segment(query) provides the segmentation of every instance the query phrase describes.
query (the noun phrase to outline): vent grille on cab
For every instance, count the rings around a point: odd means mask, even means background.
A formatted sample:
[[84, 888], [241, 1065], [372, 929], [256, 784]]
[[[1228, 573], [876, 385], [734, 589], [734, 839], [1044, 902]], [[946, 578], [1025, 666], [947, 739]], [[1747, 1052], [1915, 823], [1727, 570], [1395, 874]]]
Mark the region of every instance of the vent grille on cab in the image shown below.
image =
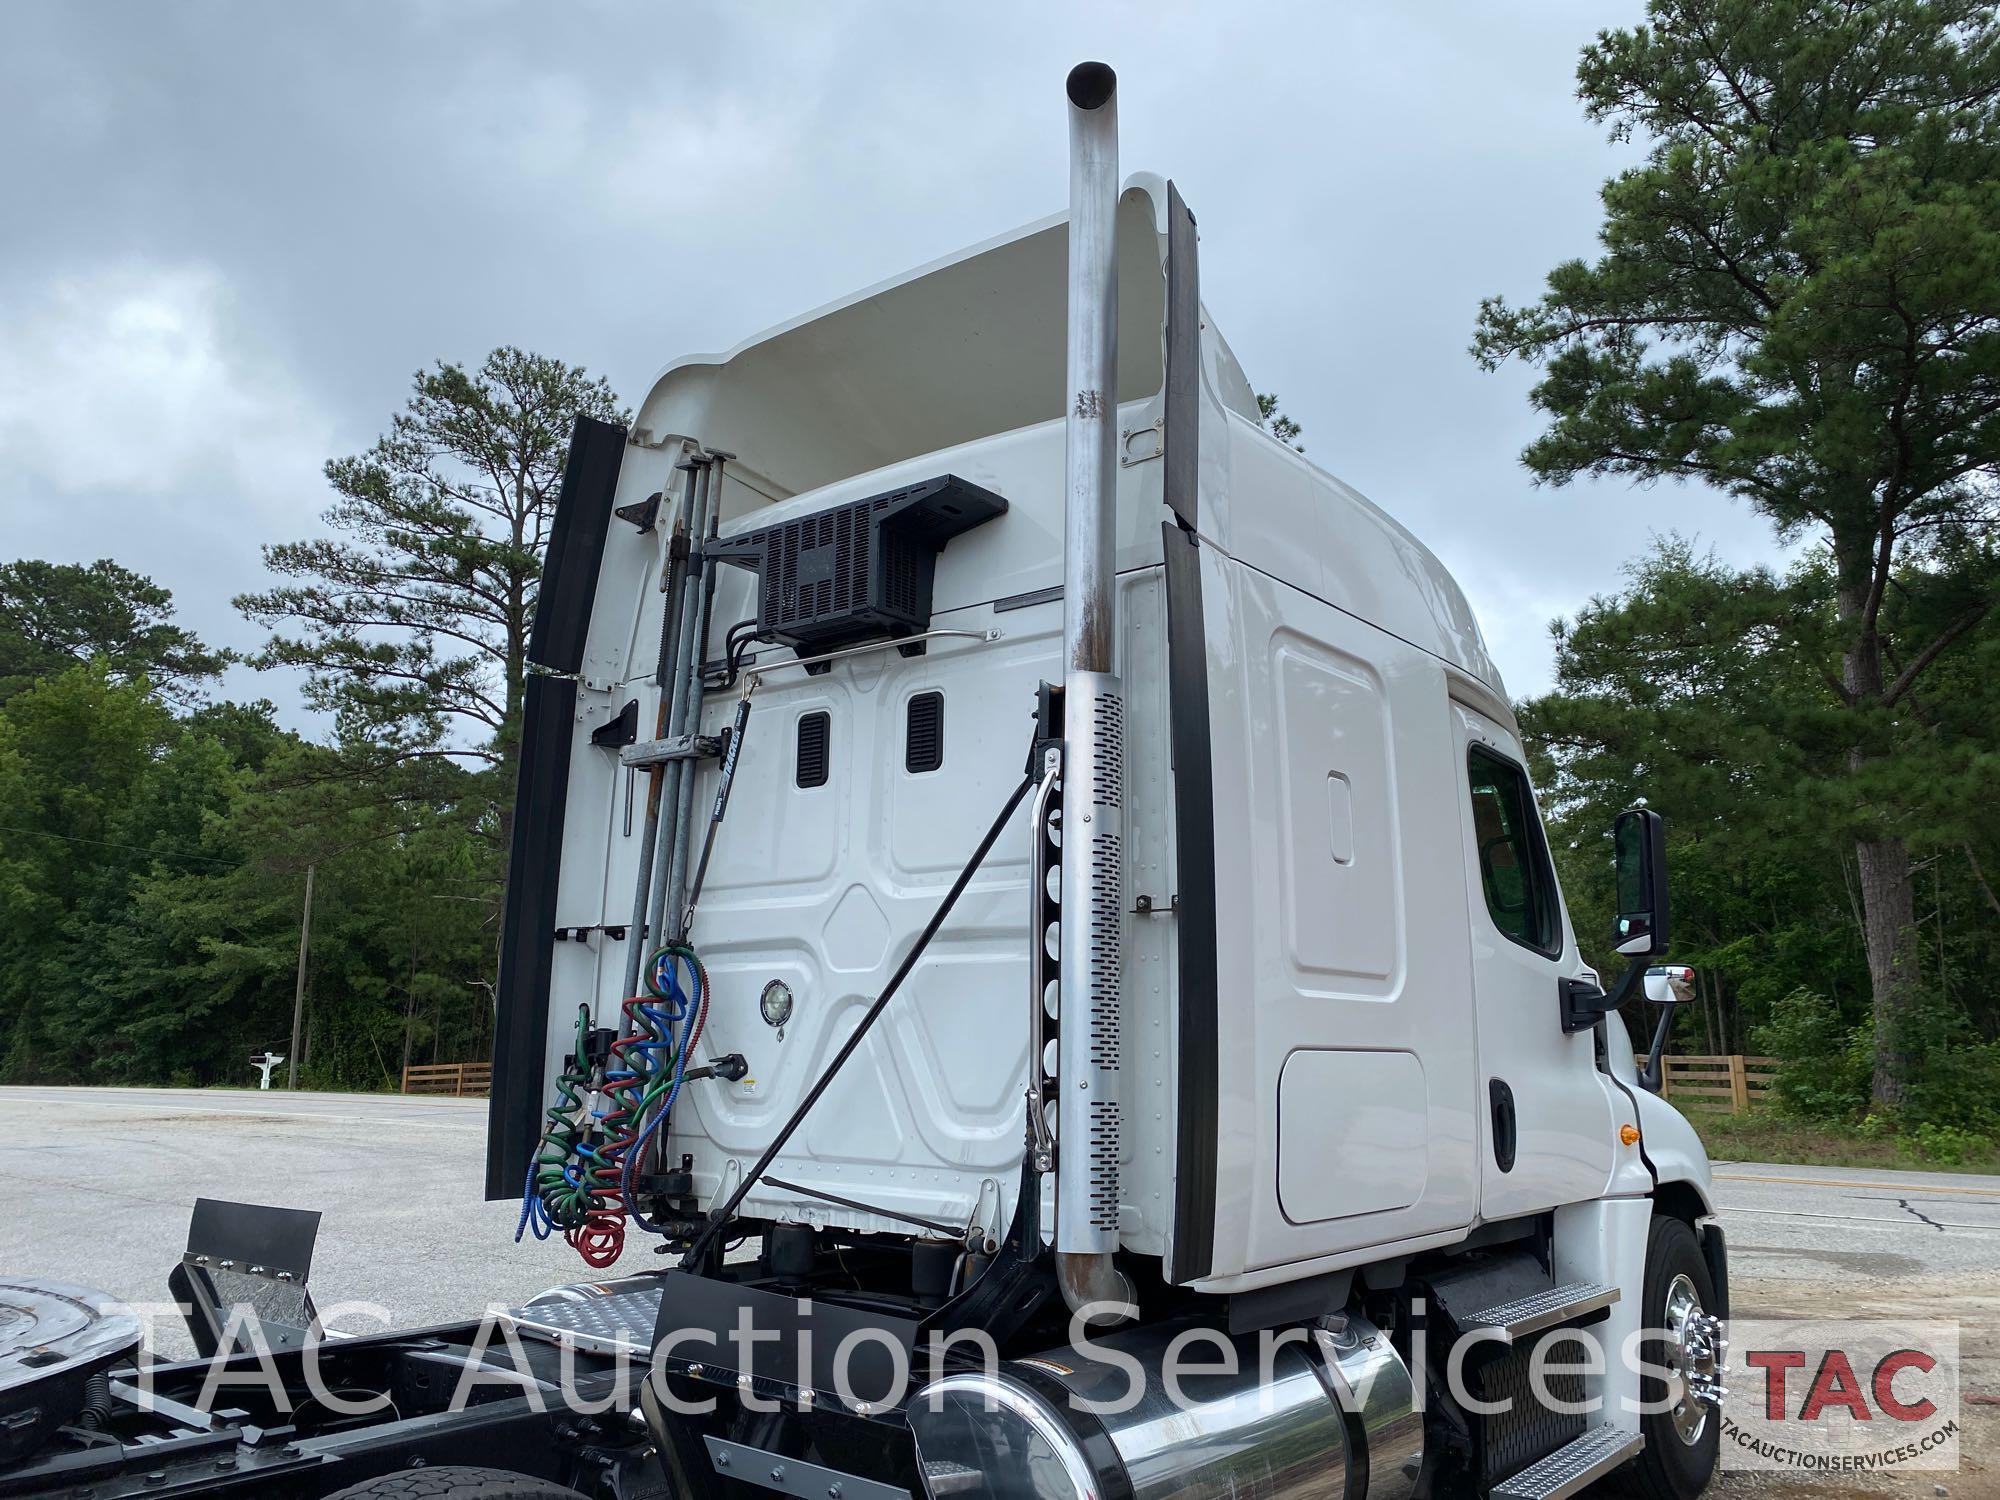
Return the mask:
[[797, 729], [797, 762], [795, 780], [798, 787], [808, 789], [826, 785], [830, 774], [830, 714], [825, 711], [813, 711], [800, 717]]
[[915, 774], [934, 772], [942, 767], [944, 753], [943, 730], [943, 694], [937, 691], [929, 691], [913, 696], [908, 703], [906, 734], [906, 771]]

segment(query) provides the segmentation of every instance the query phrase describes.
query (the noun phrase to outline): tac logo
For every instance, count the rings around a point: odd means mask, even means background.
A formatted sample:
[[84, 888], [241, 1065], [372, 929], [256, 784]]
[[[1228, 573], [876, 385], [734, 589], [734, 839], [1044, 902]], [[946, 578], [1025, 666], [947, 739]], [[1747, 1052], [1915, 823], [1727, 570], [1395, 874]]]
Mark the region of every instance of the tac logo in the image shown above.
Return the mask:
[[1733, 1320], [1730, 1327], [1732, 1357], [1721, 1424], [1721, 1461], [1724, 1467], [1838, 1474], [1901, 1470], [1952, 1470], [1958, 1467], [1958, 1326], [1954, 1323]]

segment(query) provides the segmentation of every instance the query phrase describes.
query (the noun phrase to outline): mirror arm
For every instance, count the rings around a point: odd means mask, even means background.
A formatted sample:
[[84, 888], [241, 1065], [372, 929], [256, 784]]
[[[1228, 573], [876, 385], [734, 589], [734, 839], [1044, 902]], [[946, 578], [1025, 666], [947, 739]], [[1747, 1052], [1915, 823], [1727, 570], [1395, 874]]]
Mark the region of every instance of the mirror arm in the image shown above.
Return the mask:
[[1627, 967], [1603, 1003], [1603, 1007], [1607, 1012], [1619, 1009], [1640, 991], [1645, 972], [1652, 962], [1652, 955], [1636, 955], [1628, 957]]
[[1637, 992], [1648, 961], [1644, 957], [1631, 960], [1609, 995], [1591, 979], [1567, 978], [1559, 981], [1563, 1029], [1566, 1035], [1593, 1029], [1612, 1011], [1617, 1010]]
[[1657, 1095], [1661, 1093], [1663, 1056], [1675, 1010], [1673, 1005], [1663, 1005], [1650, 1046], [1645, 1065], [1639, 1076], [1638, 1082], [1642, 1088]]

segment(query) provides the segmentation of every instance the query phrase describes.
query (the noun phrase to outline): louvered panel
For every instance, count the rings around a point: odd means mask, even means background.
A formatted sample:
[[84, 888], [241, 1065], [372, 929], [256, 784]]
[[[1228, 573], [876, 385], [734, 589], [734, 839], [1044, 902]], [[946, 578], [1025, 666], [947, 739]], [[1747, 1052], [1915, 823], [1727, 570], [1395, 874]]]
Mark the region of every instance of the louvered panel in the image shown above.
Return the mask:
[[824, 711], [816, 711], [800, 716], [797, 732], [797, 762], [795, 776], [796, 785], [801, 788], [813, 788], [825, 785], [830, 777], [830, 714]]
[[908, 702], [906, 735], [906, 770], [914, 774], [933, 772], [942, 766], [944, 753], [943, 696], [941, 692], [932, 691], [915, 695]]

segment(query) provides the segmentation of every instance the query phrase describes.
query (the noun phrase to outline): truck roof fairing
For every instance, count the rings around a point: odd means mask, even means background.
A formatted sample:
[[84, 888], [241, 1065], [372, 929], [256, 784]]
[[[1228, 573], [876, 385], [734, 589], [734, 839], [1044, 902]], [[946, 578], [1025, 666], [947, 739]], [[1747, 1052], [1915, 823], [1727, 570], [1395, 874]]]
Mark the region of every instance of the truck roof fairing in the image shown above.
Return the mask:
[[[631, 441], [656, 450], [688, 441], [740, 455], [729, 465], [722, 503], [725, 535], [764, 507], [873, 475], [884, 486], [903, 479], [899, 465], [1063, 418], [1068, 214], [1052, 215], [879, 283], [754, 335], [722, 355], [687, 355], [664, 368], [639, 407]], [[1431, 651], [1473, 681], [1484, 711], [1511, 722], [1506, 691], [1461, 588], [1436, 556], [1385, 509], [1264, 432], [1253, 388], [1205, 305], [1201, 309], [1200, 358], [1206, 397], [1240, 436], [1230, 484], [1242, 501], [1217, 501], [1199, 528], [1207, 541]], [[1168, 183], [1154, 173], [1127, 176], [1120, 194], [1117, 397], [1121, 405], [1154, 399], [1164, 389]], [[1257, 516], [1285, 512], [1304, 525], [1266, 549], [1260, 542]]]
[[[668, 365], [655, 380], [635, 420], [635, 438], [650, 446], [697, 434], [705, 445], [739, 453], [724, 511], [732, 514], [924, 454], [1063, 416], [1067, 213], [1057, 213], [904, 273], [761, 332], [720, 355], [690, 355]], [[1163, 384], [1167, 185], [1154, 173], [1127, 177], [1120, 198], [1118, 398], [1124, 402], [1153, 396]], [[1255, 421], [1256, 400], [1240, 366], [1204, 309], [1203, 360], [1224, 406]]]

